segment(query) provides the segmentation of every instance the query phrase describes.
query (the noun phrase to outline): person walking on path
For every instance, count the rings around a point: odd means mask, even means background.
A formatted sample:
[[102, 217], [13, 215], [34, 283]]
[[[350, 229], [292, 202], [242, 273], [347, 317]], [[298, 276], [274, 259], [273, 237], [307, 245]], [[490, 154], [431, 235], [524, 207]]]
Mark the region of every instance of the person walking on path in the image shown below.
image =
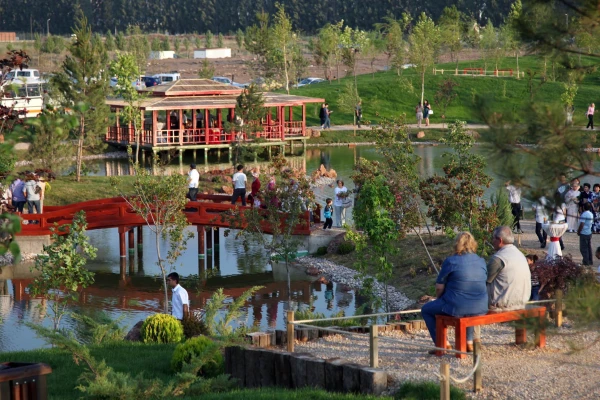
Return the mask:
[[542, 248], [546, 248], [547, 237], [547, 233], [542, 229], [542, 224], [547, 222], [548, 218], [548, 215], [546, 210], [547, 202], [546, 198], [543, 195], [538, 201], [534, 203], [533, 207], [533, 211], [535, 211], [535, 232]]
[[[445, 260], [437, 277], [435, 287], [437, 299], [426, 304], [421, 308], [421, 313], [434, 343], [436, 343], [436, 315], [449, 315], [458, 317], [484, 315], [488, 313], [488, 298], [486, 286], [487, 273], [485, 260], [476, 254], [477, 248], [477, 242], [469, 232], [463, 232], [457, 235], [454, 245], [454, 254]], [[474, 327], [468, 327], [466, 331], [467, 339], [467, 351], [473, 352]], [[429, 354], [435, 354], [435, 350], [431, 350]], [[447, 342], [446, 348], [451, 348]]]
[[580, 217], [580, 221], [577, 233], [579, 237], [580, 245], [580, 251], [582, 255], [583, 259], [582, 264], [585, 266], [589, 266], [593, 265], [592, 245], [591, 244], [592, 233], [593, 215], [591, 211], [591, 204], [585, 203], [583, 207], [584, 211]]
[[326, 109], [326, 105], [327, 104], [323, 103], [319, 114], [321, 129], [324, 129], [327, 116], [326, 115], [327, 110]]
[[427, 99], [424, 102], [423, 113], [423, 117], [427, 126], [429, 126], [429, 117], [431, 113], [432, 115], [431, 108], [431, 107]]
[[180, 278], [178, 273], [172, 271], [167, 277], [167, 284], [171, 287], [172, 291], [172, 303], [171, 315], [177, 319], [181, 321], [189, 316], [189, 305], [190, 305], [188, 293], [179, 283]]
[[40, 197], [40, 213], [43, 213], [45, 196], [46, 191], [50, 189], [50, 185], [47, 182], [45, 177], [38, 175], [36, 175], [36, 179], [37, 185], [41, 188]]
[[196, 201], [197, 197], [198, 190], [199, 184], [199, 173], [196, 168], [196, 164], [192, 163], [190, 166], [190, 170], [188, 174], [188, 198], [192, 201]]
[[588, 123], [586, 127], [586, 129], [590, 128], [591, 126], [591, 130], [594, 130], [594, 125], [593, 127], [594, 122], [593, 120], [595, 109], [595, 104], [593, 103], [591, 103], [588, 108], [586, 112], [586, 115], [588, 119]]
[[506, 183], [506, 188], [508, 191], [512, 214], [514, 218], [513, 229], [516, 230], [516, 233], [523, 233], [520, 223], [521, 211], [521, 189], [513, 185], [509, 182]]
[[359, 100], [355, 108], [355, 113], [356, 121], [358, 128], [361, 128], [361, 122], [360, 124], [362, 117], [362, 105], [361, 107], [362, 102], [363, 101]]
[[415, 109], [416, 114], [417, 124], [418, 128], [420, 128], [423, 120], [424, 114], [424, 109], [421, 103], [422, 102], [419, 102]]
[[329, 106], [326, 102], [325, 105], [325, 118], [324, 129], [330, 129], [331, 127], [330, 114], [331, 116], [332, 111], [329, 110]]
[[243, 171], [244, 168], [243, 165], [237, 165], [237, 172], [233, 176], [232, 181], [234, 189], [232, 196], [232, 200], [231, 204], [235, 204], [238, 198], [241, 197], [243, 206], [246, 206], [246, 187], [247, 179], [246, 175]]
[[335, 199], [333, 204], [334, 206], [336, 223], [336, 227], [341, 228], [345, 222], [345, 216], [346, 210], [343, 206], [343, 202], [348, 190], [344, 185], [344, 183], [341, 179], [337, 181], [337, 186], [334, 191]]

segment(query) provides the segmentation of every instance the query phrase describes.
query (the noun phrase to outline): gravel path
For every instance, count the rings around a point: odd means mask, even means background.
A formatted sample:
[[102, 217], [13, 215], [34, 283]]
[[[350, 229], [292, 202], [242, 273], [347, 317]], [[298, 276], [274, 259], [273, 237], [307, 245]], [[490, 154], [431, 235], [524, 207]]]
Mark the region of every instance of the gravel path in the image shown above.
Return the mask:
[[[569, 340], [578, 340], [591, 345], [596, 333], [581, 333], [571, 336], [574, 332], [567, 324], [554, 335], [547, 336], [547, 348], [541, 349], [514, 345], [514, 329], [508, 324], [486, 325], [481, 328], [483, 349], [482, 362], [483, 389], [478, 395], [471, 392], [473, 383], [472, 379], [462, 384], [454, 384], [466, 392], [469, 398], [479, 399], [600, 399], [600, 388], [598, 381], [600, 370], [600, 343], [581, 353], [569, 354]], [[393, 380], [392, 391], [406, 380], [414, 381], [435, 380], [440, 366], [440, 358], [427, 354], [427, 350], [411, 346], [411, 344], [420, 344], [431, 345], [432, 342], [426, 329], [414, 333], [389, 332], [380, 334], [379, 349], [379, 357], [380, 367], [388, 371]], [[356, 337], [336, 335], [305, 343], [297, 343], [295, 352], [307, 352], [324, 359], [338, 357], [363, 365], [369, 365], [368, 336]], [[450, 364], [451, 376], [463, 379], [472, 369], [472, 358], [460, 360], [452, 356], [443, 356]], [[408, 344], [386, 341], [386, 337], [404, 341]], [[448, 338], [453, 342], [452, 329]]]

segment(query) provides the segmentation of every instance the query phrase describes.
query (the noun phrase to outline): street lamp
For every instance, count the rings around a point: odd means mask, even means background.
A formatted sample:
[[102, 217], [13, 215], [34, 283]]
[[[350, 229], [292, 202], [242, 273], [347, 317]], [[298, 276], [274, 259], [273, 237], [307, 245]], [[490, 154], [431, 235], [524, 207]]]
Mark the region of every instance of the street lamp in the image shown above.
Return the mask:
[[50, 19], [51, 18], [47, 19], [47, 37], [49, 37], [49, 23]]

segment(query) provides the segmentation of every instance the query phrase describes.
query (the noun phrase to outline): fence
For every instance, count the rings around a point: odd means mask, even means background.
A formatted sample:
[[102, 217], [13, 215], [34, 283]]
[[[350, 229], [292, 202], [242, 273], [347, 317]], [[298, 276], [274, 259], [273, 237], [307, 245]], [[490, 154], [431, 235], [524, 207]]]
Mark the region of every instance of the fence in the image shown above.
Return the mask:
[[507, 77], [516, 77], [517, 79], [524, 78], [525, 73], [519, 71], [515, 72], [511, 69], [502, 69], [486, 70], [482, 68], [445, 69], [441, 69], [433, 68], [433, 75], [441, 74], [442, 75], [447, 74], [451, 74], [457, 76], [484, 76]]
[[[450, 382], [463, 383], [473, 377], [473, 391], [477, 392], [482, 389], [481, 346], [480, 327], [476, 325], [473, 347], [473, 353], [467, 353], [452, 349], [441, 348], [434, 346], [408, 342], [393, 338], [379, 336], [380, 325], [371, 325], [369, 332], [369, 351], [370, 367], [379, 368], [379, 344], [380, 340], [447, 353], [468, 355], [473, 357], [473, 369], [463, 378], [455, 378], [450, 375], [450, 367], [448, 361], [440, 360], [440, 373], [436, 374], [440, 382], [440, 400], [450, 400]], [[420, 309], [393, 312], [328, 318], [295, 321], [294, 311], [287, 311], [287, 352], [294, 353], [295, 337], [294, 331], [295, 327], [308, 327], [349, 336], [363, 336], [363, 334], [332, 328], [310, 325], [310, 323], [329, 321], [337, 321], [351, 319], [374, 318], [420, 313]], [[559, 328], [562, 324], [563, 292], [557, 289], [555, 299], [528, 302], [527, 304], [535, 304], [556, 303], [555, 310], [555, 324]]]

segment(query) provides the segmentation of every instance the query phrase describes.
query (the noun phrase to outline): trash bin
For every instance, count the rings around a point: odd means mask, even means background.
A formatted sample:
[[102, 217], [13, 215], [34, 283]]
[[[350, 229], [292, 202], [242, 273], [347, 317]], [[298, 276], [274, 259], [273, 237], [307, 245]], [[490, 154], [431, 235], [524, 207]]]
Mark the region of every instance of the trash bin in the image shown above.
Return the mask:
[[51, 367], [46, 364], [40, 363], [28, 363], [6, 362], [0, 364], [0, 400], [47, 400], [47, 391], [46, 376], [52, 372]]

